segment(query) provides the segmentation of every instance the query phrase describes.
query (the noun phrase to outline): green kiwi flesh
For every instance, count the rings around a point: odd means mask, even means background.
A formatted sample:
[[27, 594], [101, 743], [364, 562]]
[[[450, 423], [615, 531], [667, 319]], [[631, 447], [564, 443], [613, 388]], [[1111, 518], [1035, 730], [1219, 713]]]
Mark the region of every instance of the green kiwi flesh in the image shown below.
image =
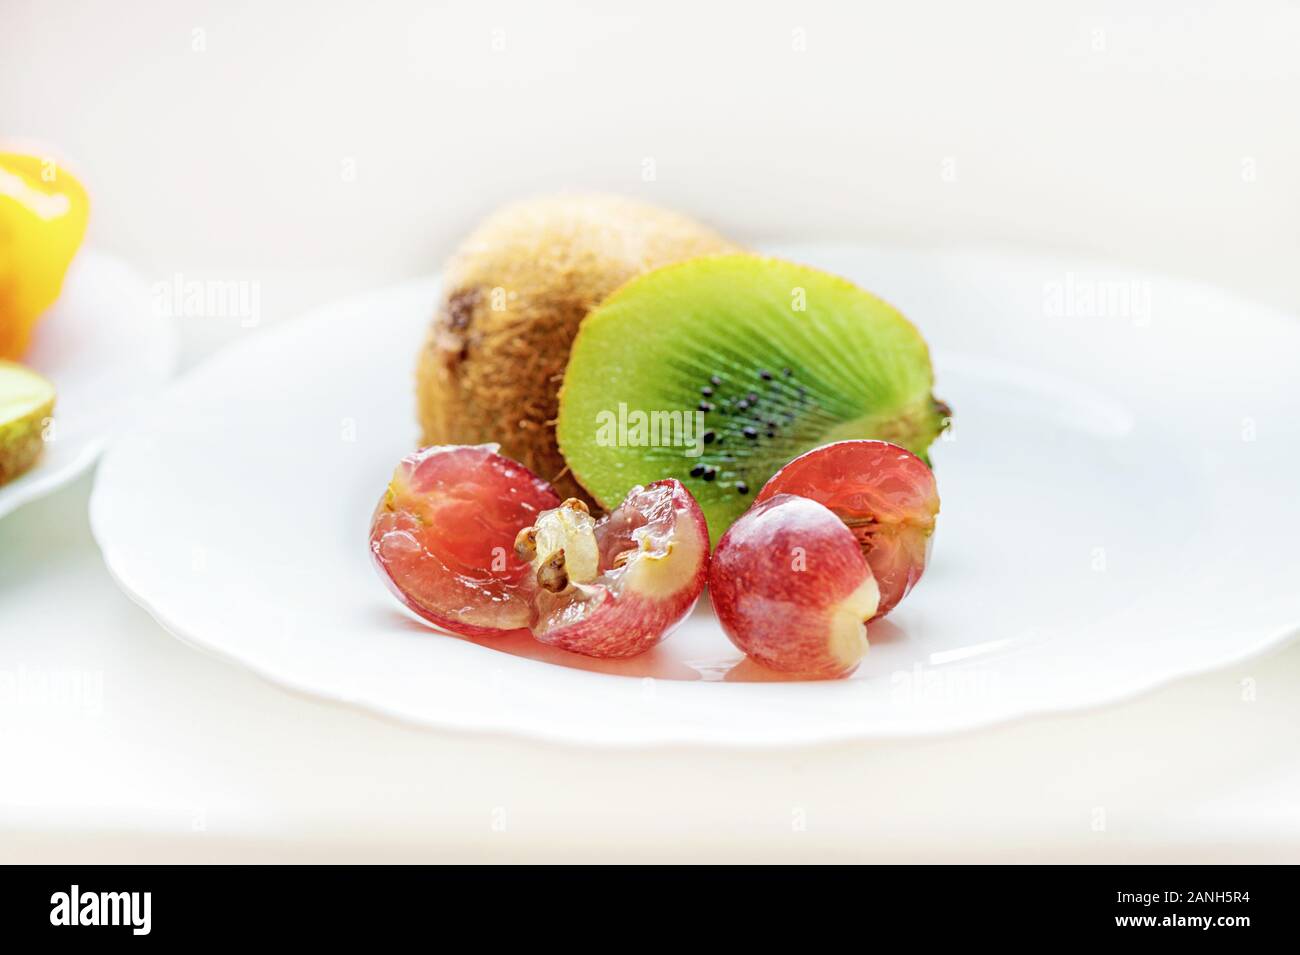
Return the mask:
[[28, 470], [35, 464], [43, 449], [45, 425], [53, 410], [55, 395], [54, 387], [39, 374], [19, 364], [0, 360], [0, 486]]
[[812, 268], [772, 258], [740, 254], [698, 258], [660, 268], [624, 284], [583, 320], [573, 345], [560, 394], [557, 444], [575, 478], [603, 507], [616, 506], [631, 486], [676, 477], [694, 494], [705, 513], [713, 542], [744, 512], [767, 479], [788, 461], [814, 447], [847, 438], [886, 439], [922, 456], [947, 423], [949, 409], [931, 396], [933, 377], [927, 345], [915, 327], [892, 306], [842, 278]]

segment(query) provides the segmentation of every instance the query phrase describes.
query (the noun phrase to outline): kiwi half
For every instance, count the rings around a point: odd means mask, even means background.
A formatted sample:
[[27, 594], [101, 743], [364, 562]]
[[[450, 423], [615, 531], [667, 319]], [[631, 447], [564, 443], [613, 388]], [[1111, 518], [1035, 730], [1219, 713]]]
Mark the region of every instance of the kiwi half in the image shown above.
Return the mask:
[[889, 304], [843, 279], [819, 270], [771, 258], [740, 254], [703, 257], [664, 267], [629, 281], [586, 317], [574, 341], [561, 390], [557, 430], [558, 444], [574, 476], [602, 506], [616, 505], [631, 486], [673, 476], [683, 482], [703, 507], [715, 543], [774, 472], [799, 454], [829, 442], [852, 438], [884, 438], [921, 456], [946, 425], [950, 410], [931, 395], [933, 378], [928, 349], [917, 329]]
[[39, 457], [44, 445], [44, 424], [52, 413], [55, 399], [55, 388], [42, 376], [19, 364], [0, 360], [0, 486], [31, 468]]

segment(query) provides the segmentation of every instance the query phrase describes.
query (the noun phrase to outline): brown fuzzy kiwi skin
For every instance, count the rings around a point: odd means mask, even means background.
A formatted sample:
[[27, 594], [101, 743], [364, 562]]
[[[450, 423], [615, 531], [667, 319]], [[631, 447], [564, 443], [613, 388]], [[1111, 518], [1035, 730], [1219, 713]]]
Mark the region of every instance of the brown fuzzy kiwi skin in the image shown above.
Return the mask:
[[582, 319], [612, 291], [639, 274], [690, 257], [740, 250], [715, 232], [684, 216], [634, 199], [603, 195], [574, 195], [530, 199], [504, 207], [484, 221], [459, 248], [444, 271], [442, 297], [417, 365], [417, 406], [424, 444], [500, 443], [502, 452], [553, 483], [560, 497], [577, 497], [594, 506], [595, 502], [568, 472], [555, 440], [558, 395], [571, 346]]
[[52, 416], [55, 399], [51, 399], [39, 408], [20, 419], [0, 427], [0, 486], [28, 471], [39, 460], [44, 448], [44, 429], [46, 421]]

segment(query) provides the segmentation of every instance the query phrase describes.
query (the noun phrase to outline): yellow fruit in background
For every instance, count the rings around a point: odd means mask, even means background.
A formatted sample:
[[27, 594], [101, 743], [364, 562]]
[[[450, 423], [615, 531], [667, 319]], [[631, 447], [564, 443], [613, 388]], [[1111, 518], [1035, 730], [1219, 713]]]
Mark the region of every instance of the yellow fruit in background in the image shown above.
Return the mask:
[[89, 199], [83, 187], [71, 174], [50, 160], [21, 154], [0, 152], [0, 359], [19, 359], [26, 351], [36, 322], [58, 297], [65, 274], [83, 238], [89, 214]]

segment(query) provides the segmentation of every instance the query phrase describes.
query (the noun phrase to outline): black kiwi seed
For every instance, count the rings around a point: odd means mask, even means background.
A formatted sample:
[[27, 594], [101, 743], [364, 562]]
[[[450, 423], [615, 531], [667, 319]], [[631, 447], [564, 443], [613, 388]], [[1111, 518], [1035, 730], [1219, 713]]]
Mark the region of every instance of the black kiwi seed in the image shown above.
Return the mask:
[[758, 373], [760, 377], [764, 380], [772, 380], [772, 373], [764, 369], [760, 369]]
[[717, 436], [715, 432], [711, 430], [703, 432], [702, 439], [705, 444], [713, 443]]
[[713, 375], [710, 379], [711, 384], [715, 386], [721, 385], [723, 383], [723, 379], [717, 375]]
[[784, 377], [789, 377], [792, 375], [792, 369], [788, 367], [786, 367], [781, 370]]
[[717, 468], [711, 466], [703, 469], [702, 477], [706, 481], [713, 481], [717, 475]]
[[759, 402], [759, 395], [754, 392], [749, 392], [746, 396], [746, 400], [752, 404]]
[[744, 481], [740, 481], [735, 484], [735, 487], [738, 493], [744, 495], [749, 493], [749, 487]]
[[757, 438], [757, 430], [752, 427], [745, 427], [742, 432], [746, 438], [753, 440]]
[[705, 401], [701, 401], [698, 406], [698, 409], [703, 412], [708, 412], [714, 410], [714, 406], [712, 403]]
[[713, 388], [709, 386], [703, 386], [700, 390], [701, 395], [705, 397], [711, 397], [714, 393]]
[[770, 439], [775, 438], [775, 431], [770, 429], [766, 431], [766, 436]]
[[749, 403], [746, 399], [742, 399], [737, 402], [735, 406], [737, 410], [742, 411], [749, 409]]
[[702, 465], [695, 465], [689, 473], [693, 477], [699, 477], [705, 473], [705, 467]]

